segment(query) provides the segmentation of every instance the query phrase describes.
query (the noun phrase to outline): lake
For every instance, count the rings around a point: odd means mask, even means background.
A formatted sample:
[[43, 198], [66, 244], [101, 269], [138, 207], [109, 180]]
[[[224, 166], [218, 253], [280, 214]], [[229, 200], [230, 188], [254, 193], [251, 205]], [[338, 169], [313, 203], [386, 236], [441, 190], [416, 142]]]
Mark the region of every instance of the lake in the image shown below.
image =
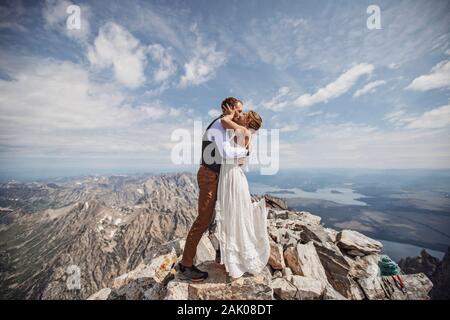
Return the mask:
[[367, 206], [367, 204], [359, 199], [367, 196], [357, 193], [351, 188], [347, 187], [325, 188], [320, 188], [313, 192], [305, 191], [299, 188], [280, 188], [260, 183], [250, 183], [250, 189], [251, 193], [260, 195], [268, 193], [283, 198], [295, 198], [299, 197], [332, 201], [337, 203], [346, 205]]

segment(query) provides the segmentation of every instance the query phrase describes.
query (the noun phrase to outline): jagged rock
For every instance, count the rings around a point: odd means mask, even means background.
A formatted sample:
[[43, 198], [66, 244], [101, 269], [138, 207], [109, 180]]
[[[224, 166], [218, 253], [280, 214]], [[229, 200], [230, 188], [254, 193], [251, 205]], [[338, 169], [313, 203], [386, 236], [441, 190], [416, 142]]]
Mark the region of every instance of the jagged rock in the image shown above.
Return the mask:
[[[27, 183], [20, 183], [20, 201], [16, 201], [13, 205], [24, 206], [27, 215], [14, 214], [15, 222], [3, 227], [0, 237], [7, 243], [18, 236], [5, 228], [21, 225], [27, 231], [21, 237], [16, 239], [18, 246], [1, 248], [3, 253], [10, 254], [17, 250], [16, 258], [5, 261], [0, 288], [2, 299], [86, 299], [94, 293], [105, 287], [110, 287], [113, 279], [134, 269], [145, 259], [150, 259], [161, 254], [155, 252], [167, 242], [185, 237], [197, 213], [198, 191], [195, 175], [187, 173], [178, 173], [153, 176], [143, 175], [87, 176], [61, 180], [55, 185]], [[70, 265], [77, 265], [81, 271], [82, 283], [80, 290], [68, 290], [64, 277], [67, 269]], [[32, 256], [24, 253], [33, 252]], [[0, 188], [3, 192], [3, 183]], [[4, 199], [3, 193], [0, 198]]]
[[330, 236], [329, 235], [321, 225], [311, 224], [296, 223], [294, 227], [296, 231], [301, 231], [300, 236], [302, 242], [306, 243], [312, 241], [316, 241], [322, 243], [333, 242]]
[[279, 229], [276, 227], [272, 225], [269, 225], [268, 228], [268, 232], [270, 237], [273, 241], [277, 243], [280, 242], [279, 239]]
[[284, 277], [288, 277], [292, 275], [293, 274], [291, 269], [288, 267], [287, 267], [283, 269], [282, 272], [282, 273]]
[[278, 244], [273, 241], [270, 241], [270, 246], [271, 250], [269, 258], [268, 263], [273, 269], [277, 270], [281, 270], [285, 268], [285, 264], [283, 256], [283, 250], [282, 246]]
[[267, 194], [265, 195], [264, 195], [266, 203], [266, 206], [269, 208], [273, 208], [277, 209], [286, 210], [288, 209], [288, 207], [285, 201], [279, 198], [271, 196]]
[[360, 286], [359, 285], [354, 279], [350, 278], [351, 286], [350, 285], [351, 299], [354, 300], [362, 300], [366, 298], [364, 293]]
[[303, 223], [315, 225], [320, 225], [321, 219], [321, 217], [316, 215], [311, 214], [310, 212], [304, 211], [299, 211], [301, 212], [296, 212], [297, 215], [299, 220], [301, 220]]
[[379, 257], [378, 255], [371, 255], [363, 258], [362, 260], [365, 262], [366, 270], [364, 270], [364, 276], [357, 279], [357, 281], [364, 293], [367, 299], [373, 300], [376, 299], [383, 299], [385, 296], [382, 286], [382, 279], [379, 273], [379, 269], [378, 265]]
[[328, 284], [325, 289], [323, 296], [323, 300], [348, 300], [348, 299], [337, 291], [329, 284]]
[[349, 263], [350, 267], [349, 275], [354, 278], [358, 279], [359, 278], [366, 278], [371, 276], [375, 273], [378, 274], [379, 269], [378, 265], [379, 257], [378, 253], [373, 255], [369, 255], [361, 257], [360, 256], [356, 256], [352, 258], [345, 256], [345, 260]]
[[163, 255], [171, 253], [173, 249], [178, 257], [183, 252], [185, 241], [185, 239], [176, 239], [157, 245], [153, 245], [151, 242], [148, 247], [147, 249], [146, 247], [145, 253], [145, 257], [144, 261], [149, 262], [154, 258]]
[[344, 230], [339, 232], [337, 236], [337, 245], [341, 248], [345, 249], [347, 254], [354, 256], [363, 256], [369, 254], [380, 253], [382, 248], [382, 244], [378, 241], [372, 239], [356, 231], [348, 230]]
[[170, 253], [156, 257], [148, 263], [142, 263], [135, 269], [128, 273], [122, 275], [114, 279], [112, 288], [116, 289], [122, 287], [126, 285], [130, 282], [137, 279], [145, 278], [149, 278], [155, 280], [155, 282], [160, 283], [163, 281], [170, 272], [177, 260], [177, 256], [175, 251], [173, 248]]
[[[431, 280], [423, 273], [418, 273], [420, 274], [402, 275], [401, 274], [401, 278], [405, 287], [406, 293], [402, 292], [395, 283], [392, 277], [382, 277], [382, 284], [384, 296], [388, 299], [395, 300], [429, 300], [429, 293], [433, 286]], [[379, 295], [382, 296], [381, 292]]]
[[188, 296], [190, 300], [208, 300], [213, 299], [224, 300], [257, 299], [255, 300], [266, 299], [272, 299], [273, 291], [270, 286], [271, 282], [271, 276], [269, 271], [265, 269], [259, 274], [254, 276], [246, 275], [238, 279], [229, 279], [226, 273], [224, 266], [213, 262], [206, 262], [199, 266], [199, 268], [208, 272], [210, 277], [201, 283], [190, 283], [188, 289]]
[[328, 281], [325, 270], [322, 264], [316, 249], [312, 240], [306, 244], [297, 244], [297, 250], [300, 267], [302, 275], [308, 277], [319, 280], [326, 286], [328, 283]]
[[279, 278], [283, 276], [281, 271], [280, 270], [276, 270], [273, 274], [272, 277], [275, 278]]
[[287, 265], [292, 271], [295, 275], [299, 275], [304, 276], [308, 278], [317, 280], [321, 282], [324, 289], [328, 282], [327, 277], [324, 269], [321, 263], [318, 255], [312, 241], [307, 244], [298, 244], [297, 247], [289, 247], [284, 253], [284, 257]]
[[281, 228], [279, 231], [279, 242], [282, 246], [285, 249], [289, 247], [294, 246], [295, 247], [300, 240], [300, 233], [285, 228]]
[[329, 228], [324, 228], [324, 230], [328, 235], [333, 243], [336, 242], [338, 233], [336, 230]]
[[189, 298], [189, 283], [175, 280], [169, 282], [166, 288], [166, 295], [163, 300], [188, 300]]
[[450, 300], [450, 246], [445, 255], [433, 274], [431, 279], [434, 285], [430, 296], [434, 299]]
[[272, 285], [271, 286], [273, 290], [274, 296], [276, 299], [285, 300], [293, 300], [296, 298], [297, 292], [297, 288], [290, 282], [287, 279], [283, 278], [277, 278], [272, 281]]
[[398, 264], [402, 271], [406, 274], [425, 273], [428, 277], [432, 277], [433, 274], [440, 261], [438, 258], [432, 256], [424, 249], [420, 252], [420, 256], [414, 257], [407, 257], [400, 260]]
[[350, 298], [351, 296], [351, 283], [349, 277], [350, 265], [343, 255], [340, 250], [335, 244], [331, 243], [319, 243], [315, 242], [314, 244], [319, 257], [322, 264], [326, 273], [327, 278], [332, 287], [345, 297]]
[[108, 300], [108, 299], [110, 295], [112, 290], [109, 288], [104, 288], [90, 296], [87, 300]]
[[113, 300], [144, 300], [149, 293], [147, 292], [152, 292], [153, 299], [160, 299], [160, 296], [156, 294], [161, 291], [164, 287], [159, 283], [158, 283], [152, 278], [142, 277], [144, 278], [137, 278], [132, 280], [126, 284], [118, 288], [112, 290], [108, 299]]
[[297, 275], [301, 274], [301, 271], [298, 259], [296, 247], [288, 247], [284, 252], [284, 259], [287, 266], [291, 269], [293, 273]]
[[287, 279], [297, 288], [296, 299], [301, 300], [309, 300], [320, 299], [324, 293], [325, 285], [319, 280], [298, 275], [293, 275]]
[[207, 261], [215, 261], [216, 251], [210, 240], [210, 239], [207, 235], [203, 235], [198, 244], [195, 258], [194, 259], [194, 263], [197, 265]]

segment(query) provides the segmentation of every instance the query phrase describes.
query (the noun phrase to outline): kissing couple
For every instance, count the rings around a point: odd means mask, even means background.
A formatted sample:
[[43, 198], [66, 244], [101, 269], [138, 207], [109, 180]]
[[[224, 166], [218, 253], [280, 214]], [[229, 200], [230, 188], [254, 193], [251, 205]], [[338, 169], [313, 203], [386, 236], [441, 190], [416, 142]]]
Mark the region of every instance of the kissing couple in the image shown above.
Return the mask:
[[264, 269], [268, 261], [270, 253], [270, 247], [267, 230], [267, 217], [265, 199], [252, 203], [248, 182], [242, 167], [247, 164], [252, 147], [252, 135], [262, 126], [262, 118], [254, 111], [243, 112], [243, 102], [233, 97], [228, 97], [221, 104], [222, 114], [211, 122], [203, 135], [201, 164], [197, 174], [197, 180], [199, 188], [198, 215], [187, 236], [182, 258], [178, 266], [178, 270], [181, 277], [193, 281], [202, 281], [208, 277], [208, 273], [197, 268], [193, 263], [199, 241], [210, 225], [215, 223], [219, 248], [216, 253], [216, 262], [223, 264], [230, 277], [239, 278], [245, 273], [257, 274]]

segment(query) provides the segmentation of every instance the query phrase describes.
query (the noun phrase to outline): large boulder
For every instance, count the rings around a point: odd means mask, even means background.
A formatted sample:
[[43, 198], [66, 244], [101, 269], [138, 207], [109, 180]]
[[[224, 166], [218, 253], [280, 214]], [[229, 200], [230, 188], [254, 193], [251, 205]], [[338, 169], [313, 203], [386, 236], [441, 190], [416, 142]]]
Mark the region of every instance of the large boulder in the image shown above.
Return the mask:
[[[227, 274], [224, 266], [213, 262], [206, 262], [199, 266], [199, 268], [208, 272], [209, 276], [205, 281], [198, 283], [189, 283], [188, 288], [188, 299], [193, 300], [242, 300], [254, 300], [267, 299], [271, 300], [273, 296], [273, 291], [271, 287], [271, 275], [267, 268], [257, 275], [245, 275], [238, 279], [231, 279]], [[177, 277], [174, 281], [184, 282]]]
[[112, 290], [109, 288], [104, 288], [88, 297], [87, 300], [108, 300], [108, 299], [110, 295]]
[[402, 291], [394, 281], [393, 277], [383, 277], [382, 285], [387, 299], [398, 300], [429, 300], [429, 294], [433, 286], [433, 285], [429, 278], [423, 273], [419, 273], [417, 274], [405, 275], [401, 275], [401, 279], [404, 285], [404, 291]]
[[296, 299], [297, 291], [298, 290], [296, 286], [295, 286], [285, 278], [277, 278], [272, 281], [272, 282], [271, 286], [273, 290], [274, 296], [276, 299], [285, 300], [292, 300]]
[[299, 275], [307, 277], [321, 281], [325, 286], [328, 282], [326, 274], [316, 250], [313, 242], [312, 241], [306, 244], [299, 244], [295, 247], [290, 247], [285, 250], [284, 255], [285, 260], [287, 265], [292, 271], [294, 275]]
[[327, 278], [332, 287], [336, 290], [342, 295], [348, 298], [352, 297], [351, 296], [351, 282], [349, 278], [349, 274], [351, 267], [349, 263], [345, 258], [338, 247], [332, 243], [319, 243], [315, 242], [314, 244], [319, 257], [322, 264], [326, 273]]
[[117, 289], [126, 285], [133, 280], [145, 278], [153, 279], [155, 282], [160, 283], [166, 278], [177, 261], [177, 256], [174, 248], [170, 253], [153, 258], [150, 262], [142, 262], [138, 267], [133, 270], [114, 279], [112, 288]]
[[382, 283], [382, 278], [381, 278], [378, 265], [379, 257], [378, 255], [372, 255], [364, 257], [364, 261], [366, 266], [366, 270], [364, 270], [363, 276], [359, 277], [357, 281], [367, 299], [372, 300], [381, 299], [385, 298], [385, 294], [383, 290]]
[[279, 198], [266, 194], [265, 196], [264, 194], [266, 205], [269, 209], [270, 208], [285, 210], [289, 209], [285, 201]]
[[286, 267], [285, 264], [283, 256], [283, 247], [279, 244], [278, 244], [271, 240], [270, 242], [270, 246], [271, 250], [268, 263], [273, 269], [278, 270], [282, 270]]
[[329, 284], [325, 288], [323, 296], [323, 300], [348, 300], [348, 299], [337, 291]]
[[307, 277], [296, 275], [292, 275], [287, 279], [297, 288], [297, 292], [295, 298], [299, 300], [312, 300], [321, 299], [323, 295], [326, 286], [319, 280]]
[[369, 254], [381, 253], [382, 245], [380, 242], [370, 238], [356, 231], [348, 230], [344, 230], [339, 232], [336, 239], [338, 246], [346, 251], [347, 254], [353, 256], [363, 256]]
[[301, 240], [305, 243], [311, 241], [315, 241], [321, 243], [333, 242], [333, 240], [323, 226], [315, 224], [304, 224], [303, 222], [299, 222], [294, 225], [294, 230], [299, 231], [300, 231], [300, 236]]

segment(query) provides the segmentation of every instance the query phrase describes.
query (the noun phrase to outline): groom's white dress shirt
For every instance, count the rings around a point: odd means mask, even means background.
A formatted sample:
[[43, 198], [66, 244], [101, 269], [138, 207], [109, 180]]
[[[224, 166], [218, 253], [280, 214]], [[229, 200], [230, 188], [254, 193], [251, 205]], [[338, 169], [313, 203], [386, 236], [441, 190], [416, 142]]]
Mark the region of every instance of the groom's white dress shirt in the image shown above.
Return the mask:
[[211, 125], [210, 129], [207, 130], [206, 135], [207, 139], [212, 142], [215, 142], [222, 158], [225, 159], [236, 159], [243, 158], [247, 156], [247, 149], [241, 146], [233, 146], [231, 142], [233, 138], [233, 134], [231, 130], [226, 130], [223, 126], [219, 118]]

